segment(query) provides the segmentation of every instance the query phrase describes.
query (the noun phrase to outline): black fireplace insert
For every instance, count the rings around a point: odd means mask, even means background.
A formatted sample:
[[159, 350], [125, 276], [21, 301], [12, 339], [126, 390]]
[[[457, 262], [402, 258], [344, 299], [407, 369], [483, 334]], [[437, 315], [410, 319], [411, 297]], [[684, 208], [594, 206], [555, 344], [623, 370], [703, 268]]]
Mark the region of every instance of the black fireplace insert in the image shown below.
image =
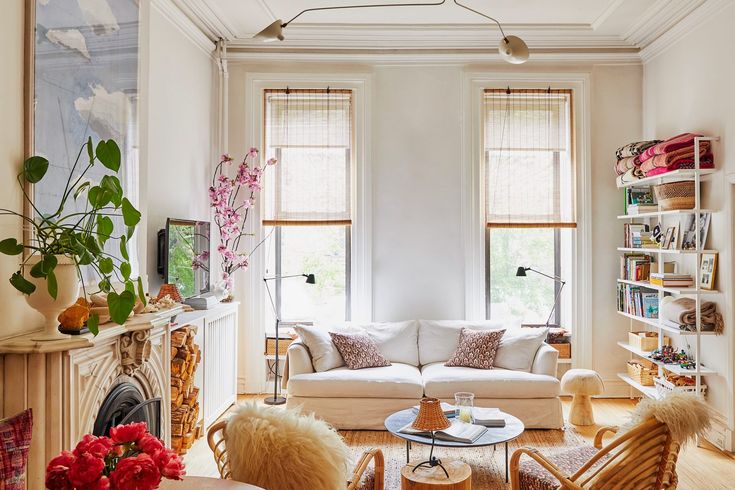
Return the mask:
[[133, 383], [125, 382], [115, 386], [106, 397], [101, 406], [94, 424], [93, 434], [99, 436], [108, 436], [111, 428], [121, 424], [136, 422], [146, 422], [150, 433], [157, 437], [161, 438], [161, 398], [146, 399], [137, 387]]

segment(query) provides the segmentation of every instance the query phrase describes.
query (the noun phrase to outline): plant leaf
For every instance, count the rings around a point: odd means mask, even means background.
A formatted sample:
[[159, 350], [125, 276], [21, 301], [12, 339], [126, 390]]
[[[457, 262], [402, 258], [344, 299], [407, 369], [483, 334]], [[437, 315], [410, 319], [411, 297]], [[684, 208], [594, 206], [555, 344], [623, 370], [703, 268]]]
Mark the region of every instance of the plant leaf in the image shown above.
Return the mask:
[[123, 198], [122, 203], [122, 212], [125, 225], [129, 227], [133, 227], [137, 225], [141, 218], [141, 214], [130, 202], [127, 198]]
[[29, 295], [33, 293], [36, 289], [36, 286], [27, 280], [23, 277], [20, 271], [18, 271], [12, 275], [9, 281], [17, 290], [24, 294]]
[[93, 144], [91, 136], [90, 136], [85, 144], [90, 163], [93, 163], [94, 159], [94, 153]]
[[40, 181], [45, 175], [49, 166], [48, 160], [39, 156], [33, 156], [27, 159], [26, 159], [23, 165], [23, 174], [26, 181], [34, 184]]
[[147, 302], [143, 285], [142, 277], [140, 275], [137, 279], [138, 292], [138, 296], [144, 306], [147, 305]]
[[104, 277], [98, 284], [99, 289], [104, 292], [106, 293], [110, 293], [111, 291], [111, 285], [108, 277]]
[[8, 238], [0, 241], [0, 253], [8, 255], [18, 255], [23, 252], [24, 246], [18, 242], [15, 238]]
[[94, 335], [98, 335], [99, 331], [99, 318], [98, 314], [92, 314], [87, 321], [86, 325], [90, 332]]
[[114, 140], [110, 139], [108, 141], [102, 140], [98, 143], [96, 150], [96, 156], [104, 166], [116, 172], [120, 169], [121, 153], [117, 144]]
[[130, 263], [126, 262], [122, 262], [119, 267], [121, 274], [122, 274], [124, 279], [127, 280], [129, 279], [132, 271], [131, 272], [131, 267]]
[[114, 268], [113, 260], [110, 258], [105, 257], [107, 258], [101, 258], [98, 262], [99, 271], [106, 275], [112, 273], [112, 272]]
[[121, 205], [123, 196], [123, 190], [118, 178], [114, 176], [110, 175], [105, 175], [100, 182], [100, 187], [105, 190], [109, 191], [110, 195], [110, 199], [117, 209]]
[[125, 260], [129, 260], [129, 255], [127, 249], [127, 245], [126, 238], [125, 236], [121, 236], [120, 241], [120, 249], [121, 255]]
[[126, 321], [133, 309], [135, 302], [135, 295], [129, 291], [126, 290], [119, 294], [113, 291], [109, 292], [107, 298], [111, 319], [116, 323], [121, 325]]
[[47, 273], [46, 279], [47, 283], [47, 287], [49, 294], [53, 299], [57, 299], [58, 287], [57, 280], [54, 272], [52, 270]]
[[86, 189], [92, 186], [90, 181], [85, 181], [87, 182], [82, 183], [75, 191], [73, 196], [75, 200], [77, 200], [80, 194]]
[[57, 264], [57, 258], [53, 255], [47, 254], [42, 257], [31, 269], [30, 273], [32, 277], [36, 278], [40, 278], [47, 277], [49, 273], [53, 272]]
[[111, 217], [98, 215], [97, 218], [97, 225], [96, 230], [98, 235], [98, 239], [103, 245], [111, 236], [114, 230], [114, 225]]
[[126, 281], [125, 282], [125, 290], [132, 293], [134, 296], [135, 294], [135, 286], [132, 281], [128, 281], [130, 280]]

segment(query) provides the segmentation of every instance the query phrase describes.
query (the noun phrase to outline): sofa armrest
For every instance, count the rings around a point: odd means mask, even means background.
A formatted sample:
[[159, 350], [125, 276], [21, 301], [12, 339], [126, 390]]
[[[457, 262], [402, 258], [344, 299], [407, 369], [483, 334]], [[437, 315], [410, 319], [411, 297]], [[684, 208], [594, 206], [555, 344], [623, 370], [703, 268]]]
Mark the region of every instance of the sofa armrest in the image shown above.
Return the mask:
[[310, 353], [307, 347], [302, 342], [291, 342], [287, 351], [288, 373], [288, 377], [299, 374], [303, 374], [314, 373], [315, 371], [313, 367]]
[[546, 343], [543, 343], [536, 353], [530, 373], [547, 375], [556, 377], [557, 373], [557, 364], [559, 353], [557, 350]]

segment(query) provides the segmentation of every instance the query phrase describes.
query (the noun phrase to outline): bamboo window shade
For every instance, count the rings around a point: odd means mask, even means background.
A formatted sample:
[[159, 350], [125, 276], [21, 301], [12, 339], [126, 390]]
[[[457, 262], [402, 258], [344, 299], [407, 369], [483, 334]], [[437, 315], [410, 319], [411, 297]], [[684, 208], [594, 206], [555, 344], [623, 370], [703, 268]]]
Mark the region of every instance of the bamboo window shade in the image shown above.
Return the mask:
[[484, 89], [484, 135], [486, 218], [487, 227], [523, 228], [528, 227], [576, 228], [575, 201], [575, 175], [572, 100], [572, 91], [567, 89]]
[[351, 168], [353, 141], [353, 116], [352, 107], [353, 93], [350, 89], [268, 89], [264, 91], [265, 146], [267, 158], [276, 157], [278, 161], [274, 171], [264, 179], [264, 225], [274, 226], [323, 225], [351, 225]]

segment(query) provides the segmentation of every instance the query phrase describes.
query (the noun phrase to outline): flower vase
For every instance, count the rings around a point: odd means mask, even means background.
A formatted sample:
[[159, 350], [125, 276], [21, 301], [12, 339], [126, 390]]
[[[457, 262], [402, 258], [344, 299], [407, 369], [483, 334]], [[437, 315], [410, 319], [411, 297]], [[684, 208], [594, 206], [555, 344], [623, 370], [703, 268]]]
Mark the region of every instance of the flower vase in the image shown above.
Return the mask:
[[56, 255], [58, 263], [54, 270], [58, 286], [56, 300], [48, 293], [48, 286], [46, 278], [35, 278], [30, 275], [30, 267], [37, 263], [43, 258], [39, 255], [34, 255], [27, 261], [24, 277], [37, 287], [32, 294], [26, 296], [26, 303], [44, 316], [42, 331], [30, 338], [35, 341], [46, 341], [67, 339], [71, 336], [60, 333], [58, 329], [59, 325], [58, 316], [78, 299], [79, 287], [80, 283], [75, 262], [70, 258], [63, 255]]

